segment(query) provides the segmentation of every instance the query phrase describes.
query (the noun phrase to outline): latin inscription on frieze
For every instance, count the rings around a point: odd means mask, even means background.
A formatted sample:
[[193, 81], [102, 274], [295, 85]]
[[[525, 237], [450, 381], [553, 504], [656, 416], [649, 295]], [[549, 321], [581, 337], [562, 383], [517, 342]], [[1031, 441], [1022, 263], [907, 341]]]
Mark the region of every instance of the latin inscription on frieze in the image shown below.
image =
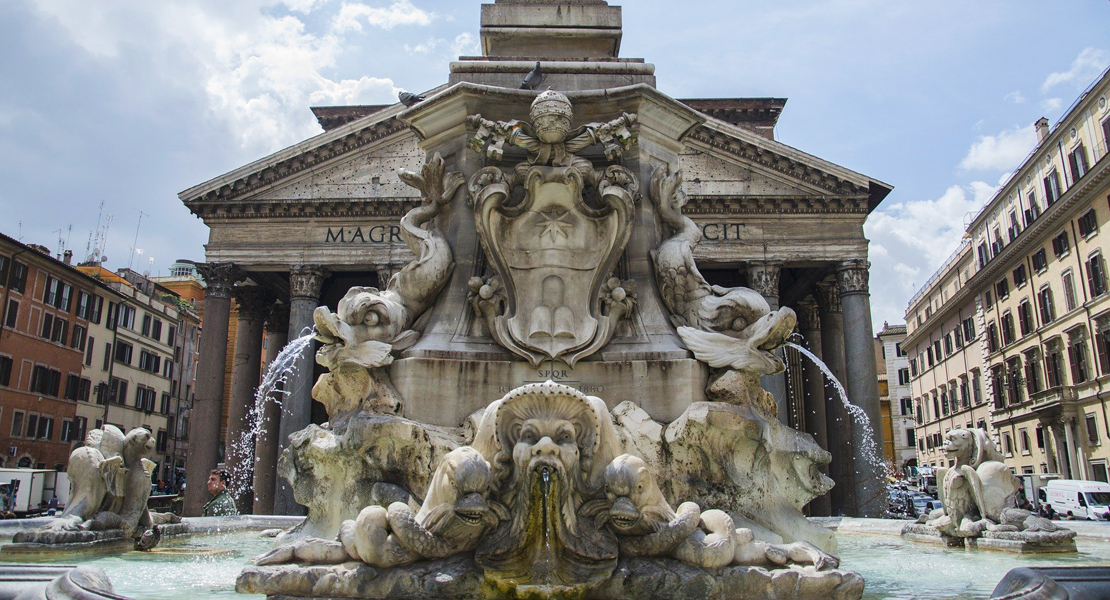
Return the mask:
[[322, 242], [326, 244], [353, 245], [363, 244], [376, 245], [403, 244], [403, 241], [400, 236], [400, 227], [396, 225], [366, 225], [364, 226], [341, 226], [327, 227], [326, 230], [321, 230]]
[[746, 224], [735, 222], [710, 222], [708, 223], [699, 223], [698, 226], [701, 229], [703, 241], [710, 242], [740, 241], [745, 233]]
[[596, 394], [603, 393], [605, 389], [604, 385], [588, 384], [574, 378], [574, 370], [555, 366], [553, 360], [551, 368], [543, 368], [533, 371], [537, 377], [535, 379], [527, 378], [513, 386], [499, 385], [499, 393], [505, 394], [517, 387], [534, 383], [543, 383], [549, 380], [574, 388], [585, 394]]

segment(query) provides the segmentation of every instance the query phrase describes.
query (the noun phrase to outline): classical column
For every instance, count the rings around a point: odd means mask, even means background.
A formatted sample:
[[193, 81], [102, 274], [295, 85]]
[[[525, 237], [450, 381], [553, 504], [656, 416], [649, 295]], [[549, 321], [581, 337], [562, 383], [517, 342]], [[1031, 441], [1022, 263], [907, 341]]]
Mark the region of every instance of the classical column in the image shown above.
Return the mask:
[[230, 297], [233, 284], [241, 277], [238, 268], [232, 263], [208, 263], [196, 265], [206, 284], [205, 301], [193, 406], [190, 415], [188, 449], [186, 468], [187, 484], [183, 511], [185, 516], [199, 516], [209, 498], [205, 484], [211, 470], [217, 467], [219, 459], [219, 438], [223, 399], [224, 380], [230, 312]]
[[[824, 382], [826, 402], [827, 448], [833, 456], [830, 466], [830, 475], [836, 484], [830, 494], [833, 515], [854, 515], [856, 511], [854, 483], [855, 477], [854, 458], [851, 443], [851, 420], [838, 392], [831, 382]], [[843, 316], [838, 288], [835, 281], [827, 281], [816, 284], [820, 313], [822, 359], [839, 382], [845, 382], [847, 370], [845, 353]]]
[[260, 379], [263, 327], [266, 311], [273, 302], [272, 296], [257, 286], [235, 288], [234, 293], [238, 306], [238, 320], [233, 365], [230, 403], [228, 409], [228, 425], [225, 441], [226, 463], [232, 477], [231, 492], [236, 499], [241, 514], [249, 514], [253, 506], [251, 493], [253, 485], [252, 466], [255, 442], [255, 435], [251, 411], [254, 404], [254, 394]]
[[883, 442], [881, 408], [879, 402], [876, 360], [868, 281], [870, 263], [865, 260], [851, 260], [838, 266], [837, 275], [843, 313], [845, 351], [847, 359], [847, 388], [849, 400], [864, 411], [870, 422], [869, 432], [859, 420], [853, 420], [851, 429], [855, 463], [857, 517], [881, 517], [888, 501], [885, 469], [883, 465]]
[[[278, 430], [280, 426], [282, 397], [280, 389], [275, 389], [271, 394], [262, 411], [259, 431], [255, 446], [254, 483], [253, 488], [254, 492], [253, 515], [273, 515], [278, 451]], [[289, 310], [286, 304], [272, 304], [265, 322], [266, 340], [266, 353], [265, 364], [269, 369], [287, 343], [289, 327]]]
[[1058, 471], [1062, 479], [1071, 479], [1073, 471], [1070, 467], [1070, 462], [1069, 457], [1071, 449], [1066, 447], [1067, 445], [1063, 423], [1059, 418], [1055, 418], [1051, 423], [1051, 431], [1056, 453], [1056, 460]]
[[[773, 262], [756, 262], [748, 265], [748, 276], [749, 286], [764, 297], [772, 311], [779, 309], [779, 287], [781, 268], [781, 263]], [[781, 423], [788, 423], [789, 407], [789, 400], [787, 396], [785, 374], [781, 373], [774, 375], [761, 377], [761, 385], [774, 396], [778, 409], [778, 417]], [[782, 358], [782, 350], [775, 352]]]
[[[802, 360], [804, 385], [802, 389], [805, 432], [811, 434], [821, 448], [828, 449], [826, 412], [825, 376], [818, 366], [804, 356]], [[804, 344], [819, 360], [822, 356], [822, 339], [820, 319], [820, 307], [811, 295], [796, 305], [799, 330], [804, 338]], [[831, 498], [828, 493], [813, 500], [809, 506], [813, 516], [828, 516], [832, 514]]]
[[1067, 461], [1069, 469], [1069, 476], [1073, 479], [1083, 479], [1084, 475], [1080, 467], [1078, 460], [1079, 450], [1073, 430], [1073, 425], [1076, 418], [1072, 415], [1067, 415], [1062, 418], [1062, 426], [1064, 431], [1068, 449], [1067, 456]]
[[[288, 445], [291, 434], [307, 427], [311, 421], [311, 390], [313, 383], [313, 346], [309, 345], [305, 352], [295, 360], [293, 370], [287, 381], [288, 392], [283, 403], [279, 434], [279, 457]], [[293, 266], [290, 273], [290, 287], [289, 340], [294, 340], [311, 330], [313, 323], [312, 313], [318, 305], [322, 286], [329, 272], [317, 263]], [[292, 488], [285, 479], [279, 477], [275, 486], [274, 513], [280, 515], [304, 515], [304, 508], [295, 502]]]

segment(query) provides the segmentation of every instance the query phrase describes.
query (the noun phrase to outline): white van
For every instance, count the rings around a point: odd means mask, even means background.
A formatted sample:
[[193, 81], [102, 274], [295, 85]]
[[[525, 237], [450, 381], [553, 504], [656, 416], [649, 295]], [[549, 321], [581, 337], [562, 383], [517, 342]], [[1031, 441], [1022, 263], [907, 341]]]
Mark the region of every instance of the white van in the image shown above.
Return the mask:
[[1083, 480], [1051, 480], [1045, 487], [1046, 501], [1058, 515], [1065, 516], [1070, 512], [1076, 519], [1105, 520], [1110, 519], [1110, 484], [1100, 482]]

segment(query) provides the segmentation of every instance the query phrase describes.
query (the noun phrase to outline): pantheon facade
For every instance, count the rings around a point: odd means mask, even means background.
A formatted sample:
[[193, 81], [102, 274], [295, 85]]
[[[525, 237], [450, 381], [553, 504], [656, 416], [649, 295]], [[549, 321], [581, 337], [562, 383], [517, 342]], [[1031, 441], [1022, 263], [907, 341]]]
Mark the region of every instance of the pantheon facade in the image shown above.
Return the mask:
[[[408, 107], [402, 105], [313, 107], [323, 133], [181, 192], [180, 200], [211, 229], [202, 272], [209, 287], [195, 401], [191, 422], [188, 481], [201, 483], [219, 460], [219, 423], [224, 403], [229, 405], [228, 463], [243, 459], [237, 446], [263, 365], [288, 341], [302, 336], [313, 324], [312, 310], [320, 304], [334, 308], [351, 286], [381, 286], [413, 257], [400, 238], [399, 219], [419, 202], [419, 192], [400, 181], [397, 169], [419, 170], [425, 159], [421, 132], [402, 122]], [[683, 212], [699, 225], [703, 237], [694, 257], [710, 283], [755, 288], [774, 306], [792, 306], [799, 315], [798, 329], [810, 351], [824, 360], [875, 424], [880, 422], [868, 280], [868, 240], [864, 237], [863, 222], [890, 192], [892, 186], [776, 141], [775, 127], [787, 100], [779, 98], [672, 99], [659, 92], [660, 101], [692, 115], [678, 154], [688, 201]], [[620, 57], [621, 8], [596, 0], [549, 3], [533, 0], [500, 0], [482, 7], [483, 56], [462, 57], [451, 65], [447, 83], [422, 95], [430, 99], [462, 84], [516, 89], [539, 60], [543, 70], [542, 87], [566, 92], [603, 91], [634, 85], [656, 86], [655, 66], [642, 59]], [[813, 365], [787, 349], [788, 372], [763, 382], [779, 401], [779, 418], [810, 435], [834, 454], [830, 475], [839, 483], [831, 494], [810, 504], [812, 514], [857, 514], [866, 512], [854, 496], [853, 441], [865, 434], [851, 426], [843, 405]], [[327, 417], [310, 395], [317, 373], [307, 351], [286, 386], [285, 411], [269, 408], [263, 433], [257, 440], [252, 509], [257, 513], [298, 514], [298, 508], [276, 474], [279, 453], [290, 433]], [[232, 297], [239, 307], [231, 397], [224, 397], [223, 377]], [[185, 512], [196, 515], [204, 499], [202, 485], [190, 485]], [[547, 377], [574, 379], [562, 364], [543, 365]], [[640, 201], [636, 210], [651, 212], [651, 203]]]

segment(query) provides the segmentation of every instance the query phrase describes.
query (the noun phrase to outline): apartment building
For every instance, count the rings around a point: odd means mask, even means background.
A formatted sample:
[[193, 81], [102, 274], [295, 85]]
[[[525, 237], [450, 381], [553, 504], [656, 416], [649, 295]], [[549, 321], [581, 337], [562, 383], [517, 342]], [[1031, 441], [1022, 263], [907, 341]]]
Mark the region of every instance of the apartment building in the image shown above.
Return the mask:
[[919, 463], [936, 466], [949, 464], [939, 450], [944, 432], [954, 427], [986, 426], [1013, 469], [1020, 473], [1056, 473], [1063, 477], [1108, 480], [1110, 422], [1105, 399], [1110, 381], [1110, 307], [1105, 256], [1110, 234], [1106, 227], [1110, 216], [1110, 112], [1110, 71], [1089, 87], [1053, 128], [1044, 118], [1037, 122], [1038, 146], [968, 226], [965, 240], [954, 256], [912, 300], [906, 312], [915, 416], [917, 422]]
[[74, 442], [83, 440], [87, 425], [77, 408], [90, 402], [93, 384], [83, 371], [91, 340], [89, 332], [104, 319], [105, 313], [101, 299], [109, 290], [70, 265], [72, 254], [67, 252], [62, 258], [53, 257], [46, 247], [25, 244], [0, 233], [0, 306], [4, 307], [0, 330], [0, 464], [6, 467], [19, 467], [64, 469]]
[[877, 359], [881, 376], [885, 375], [885, 394], [880, 386], [884, 431], [884, 453], [888, 461], [896, 471], [902, 471], [906, 466], [917, 466], [917, 450], [915, 425], [913, 414], [911, 379], [908, 354], [902, 345], [906, 335], [906, 327], [902, 325], [891, 325], [885, 322], [883, 328], [875, 337], [880, 351]]

